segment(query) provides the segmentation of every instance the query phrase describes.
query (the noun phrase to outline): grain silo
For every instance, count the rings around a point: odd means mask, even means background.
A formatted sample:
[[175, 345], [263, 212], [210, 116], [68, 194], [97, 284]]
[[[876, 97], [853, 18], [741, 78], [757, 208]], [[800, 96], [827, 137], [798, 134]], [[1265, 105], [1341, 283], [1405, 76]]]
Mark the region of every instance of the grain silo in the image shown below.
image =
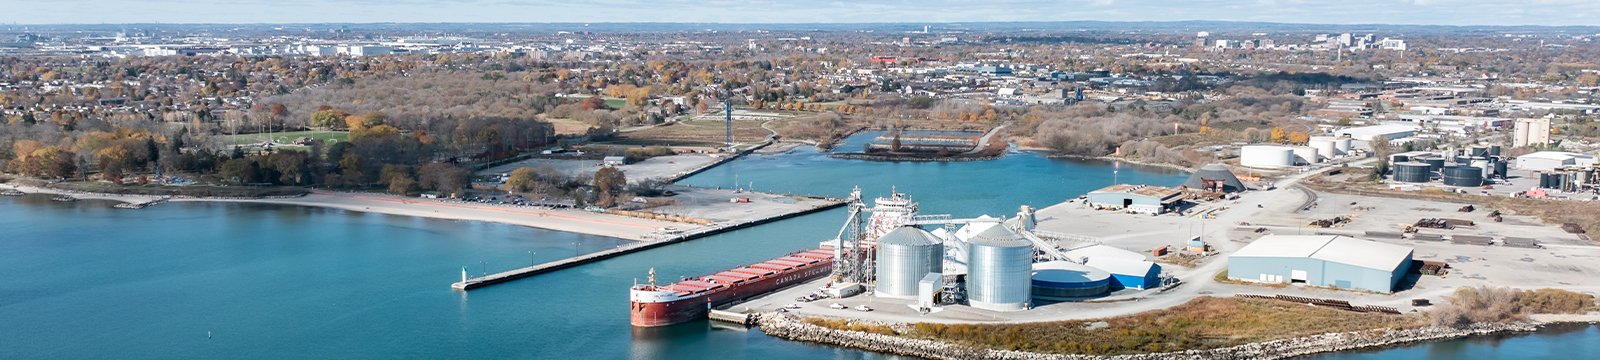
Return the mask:
[[975, 308], [998, 311], [1014, 311], [1027, 309], [1031, 295], [1032, 244], [1013, 231], [1002, 226], [996, 226], [976, 235], [969, 242], [969, 264], [966, 287], [969, 305]]
[[917, 294], [919, 281], [928, 273], [942, 273], [944, 251], [941, 238], [914, 226], [905, 226], [890, 231], [878, 238], [875, 274], [876, 282], [874, 294], [881, 297], [902, 298], [914, 298]]

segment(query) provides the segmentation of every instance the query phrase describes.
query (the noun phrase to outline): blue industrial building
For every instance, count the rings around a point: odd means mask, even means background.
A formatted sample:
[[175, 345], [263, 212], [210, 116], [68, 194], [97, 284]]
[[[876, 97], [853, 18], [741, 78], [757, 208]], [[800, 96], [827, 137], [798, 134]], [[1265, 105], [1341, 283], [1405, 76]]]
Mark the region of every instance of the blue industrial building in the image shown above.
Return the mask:
[[1334, 235], [1269, 235], [1253, 242], [1230, 256], [1227, 277], [1238, 280], [1267, 283], [1285, 283], [1391, 293], [1408, 272], [1412, 263], [1413, 249], [1409, 247]]
[[1110, 274], [1111, 290], [1124, 289], [1147, 289], [1160, 287], [1160, 266], [1150, 261], [1139, 260], [1133, 261], [1122, 259], [1090, 258], [1086, 264], [1091, 267], [1103, 270]]

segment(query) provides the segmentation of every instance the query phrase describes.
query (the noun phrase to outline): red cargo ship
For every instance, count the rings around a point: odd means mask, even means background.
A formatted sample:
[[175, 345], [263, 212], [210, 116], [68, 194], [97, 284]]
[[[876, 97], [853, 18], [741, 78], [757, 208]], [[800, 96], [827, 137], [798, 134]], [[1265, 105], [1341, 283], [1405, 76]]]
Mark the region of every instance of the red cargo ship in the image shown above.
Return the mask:
[[712, 307], [719, 306], [770, 292], [774, 290], [830, 274], [834, 260], [832, 250], [815, 249], [791, 254], [772, 260], [724, 271], [710, 275], [687, 279], [664, 286], [655, 286], [652, 268], [649, 283], [634, 285], [630, 290], [630, 320], [633, 326], [643, 327], [666, 326], [705, 318]]

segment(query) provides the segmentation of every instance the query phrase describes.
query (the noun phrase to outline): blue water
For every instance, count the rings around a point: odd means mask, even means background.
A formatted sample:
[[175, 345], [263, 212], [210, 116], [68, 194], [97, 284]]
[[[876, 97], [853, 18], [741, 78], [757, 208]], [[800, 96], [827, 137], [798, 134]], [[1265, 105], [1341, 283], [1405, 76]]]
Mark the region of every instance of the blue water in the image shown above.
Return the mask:
[[[627, 287], [655, 266], [662, 280], [704, 274], [810, 247], [837, 230], [844, 213], [837, 209], [655, 249], [466, 293], [449, 290], [464, 265], [475, 274], [615, 247], [619, 240], [487, 223], [425, 219], [287, 206], [171, 202], [140, 210], [113, 209], [105, 202], [58, 203], [41, 196], [0, 197], [0, 359], [385, 358], [641, 359], [887, 359], [884, 355], [773, 339], [753, 330], [726, 330], [701, 322], [637, 331], [627, 324]], [[870, 196], [885, 194], [892, 185], [915, 196], [927, 213], [1011, 215], [1019, 204], [1045, 206], [1112, 183], [1112, 167], [1104, 163], [1048, 159], [1032, 153], [1011, 154], [997, 161], [956, 163], [883, 163], [831, 159], [808, 148], [789, 153], [747, 157], [684, 180], [685, 184], [731, 187], [736, 176], [758, 190], [842, 196], [857, 184]], [[1184, 175], [1172, 171], [1122, 166], [1114, 176], [1123, 182], [1175, 185]], [[1577, 336], [1596, 343], [1591, 330]]]
[[1499, 359], [1546, 360], [1591, 359], [1600, 358], [1600, 325], [1561, 325], [1546, 328], [1535, 334], [1518, 334], [1477, 337], [1438, 342], [1422, 343], [1396, 348], [1326, 354], [1302, 357], [1306, 360], [1379, 360], [1402, 359]]

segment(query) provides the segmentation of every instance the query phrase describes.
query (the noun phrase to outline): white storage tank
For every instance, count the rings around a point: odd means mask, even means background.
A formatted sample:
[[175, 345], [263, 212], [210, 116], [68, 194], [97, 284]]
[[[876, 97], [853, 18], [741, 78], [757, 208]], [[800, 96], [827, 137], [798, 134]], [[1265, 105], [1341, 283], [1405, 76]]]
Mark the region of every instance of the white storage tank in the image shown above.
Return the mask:
[[1240, 157], [1240, 165], [1249, 167], [1273, 169], [1278, 168], [1290, 167], [1294, 166], [1294, 160], [1295, 156], [1292, 149], [1283, 146], [1273, 145], [1246, 145], [1241, 148]]
[[976, 235], [968, 242], [970, 260], [966, 286], [969, 305], [974, 308], [997, 311], [1017, 311], [1027, 309], [1031, 296], [1031, 281], [1033, 248], [1030, 242], [1006, 227], [996, 226]]
[[1331, 159], [1337, 157], [1339, 153], [1336, 146], [1336, 139], [1332, 137], [1321, 136], [1311, 138], [1309, 142], [1309, 146], [1315, 149], [1317, 154], [1318, 155], [1326, 159]]
[[1348, 137], [1340, 137], [1335, 139], [1335, 148], [1339, 156], [1340, 155], [1347, 155], [1351, 152], [1352, 148], [1352, 139]]
[[1317, 150], [1308, 146], [1291, 146], [1291, 150], [1295, 157], [1296, 164], [1304, 163], [1305, 164], [1310, 164], [1319, 163], [1320, 161]]
[[1483, 169], [1483, 175], [1484, 179], [1490, 179], [1494, 174], [1494, 169], [1488, 159], [1480, 157], [1474, 157], [1469, 162], [1472, 167]]
[[913, 299], [917, 296], [919, 282], [929, 273], [942, 274], [942, 269], [944, 253], [941, 239], [930, 233], [914, 226], [905, 226], [889, 231], [878, 238], [875, 273], [876, 283], [874, 295], [883, 297]]

